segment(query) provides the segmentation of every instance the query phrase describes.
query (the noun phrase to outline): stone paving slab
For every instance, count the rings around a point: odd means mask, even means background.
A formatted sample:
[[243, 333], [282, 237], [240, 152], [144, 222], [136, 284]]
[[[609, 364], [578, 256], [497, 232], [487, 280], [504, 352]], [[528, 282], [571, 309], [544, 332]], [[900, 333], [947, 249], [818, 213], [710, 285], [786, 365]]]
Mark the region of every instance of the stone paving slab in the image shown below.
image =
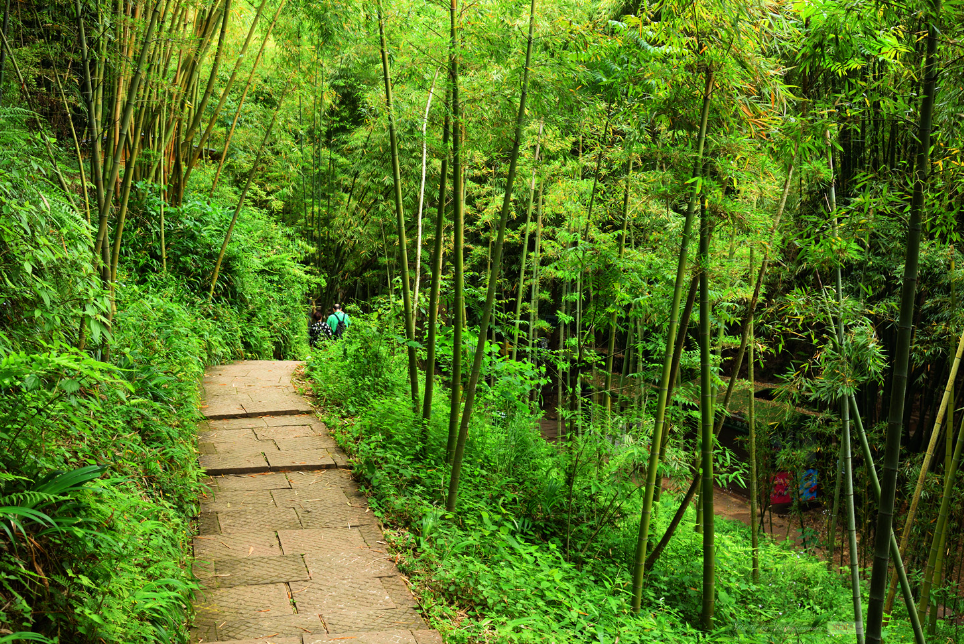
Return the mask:
[[216, 512], [208, 512], [202, 511], [198, 516], [198, 535], [214, 535], [222, 533]]
[[407, 583], [401, 576], [391, 576], [389, 577], [380, 577], [378, 580], [389, 597], [396, 606], [402, 607], [406, 606], [416, 608], [418, 604]]
[[223, 559], [215, 561], [195, 572], [208, 588], [225, 588], [239, 586], [251, 586], [291, 582], [295, 583], [309, 581], [309, 574], [302, 556], [283, 555], [274, 557], [253, 557], [238, 559]]
[[360, 610], [389, 609], [397, 607], [381, 584], [378, 579], [361, 577], [343, 578], [323, 578], [291, 585], [291, 594], [299, 613], [306, 612], [319, 612], [323, 614], [327, 610], [341, 611], [346, 610]]
[[277, 453], [279, 449], [276, 442], [272, 440], [260, 440], [256, 439], [252, 440], [243, 440], [227, 442], [214, 442], [210, 443], [215, 449], [215, 453], [221, 456], [267, 454]]
[[341, 487], [316, 487], [314, 488], [298, 488], [275, 490], [270, 492], [274, 502], [278, 507], [298, 507], [311, 502], [321, 502], [346, 505], [350, 503], [349, 499]]
[[320, 529], [286, 530], [277, 531], [283, 554], [311, 554], [336, 550], [345, 551], [357, 548], [365, 548], [367, 545], [360, 531], [354, 528], [324, 528]]
[[325, 487], [331, 487], [352, 488], [357, 489], [357, 484], [351, 478], [350, 472], [339, 469], [317, 472], [291, 472], [286, 475], [292, 488]]
[[325, 634], [326, 629], [319, 614], [298, 614], [274, 617], [254, 616], [248, 619], [232, 620], [227, 620], [219, 624], [217, 630], [217, 636], [220, 641], [229, 641], [251, 639], [262, 641], [266, 638], [285, 637], [308, 637]]
[[302, 637], [280, 637], [282, 638], [272, 637], [254, 639], [236, 640], [228, 640], [232, 644], [303, 644]]
[[313, 449], [315, 450], [283, 451], [267, 454], [267, 461], [272, 471], [302, 471], [335, 468], [335, 461], [327, 450], [321, 449]]
[[360, 524], [357, 529], [369, 547], [374, 548], [384, 547], [386, 543], [384, 536], [380, 527], [376, 524]]
[[370, 510], [354, 507], [348, 504], [337, 504], [321, 501], [306, 501], [294, 506], [304, 528], [350, 527], [378, 523]]
[[[208, 512], [247, 510], [266, 507], [268, 508], [277, 507], [273, 495], [274, 490], [237, 490], [235, 491], [226, 491], [208, 494], [201, 497], [201, 512]], [[285, 490], [291, 492], [293, 490]]]
[[264, 440], [273, 440], [277, 441], [320, 436], [320, 434], [309, 425], [294, 425], [290, 426], [279, 426], [254, 428], [258, 438]]
[[343, 643], [349, 639], [351, 644], [419, 644], [411, 630], [394, 630], [392, 631], [345, 633], [315, 637], [304, 637], [304, 644], [326, 644]]
[[304, 560], [312, 578], [318, 578], [327, 575], [343, 578], [354, 576], [374, 578], [398, 575], [394, 562], [386, 553], [364, 548], [356, 548], [351, 550], [337, 551], [316, 552], [304, 555]]
[[266, 425], [270, 427], [272, 426], [311, 425], [318, 422], [312, 413], [306, 413], [304, 414], [269, 417], [264, 418]]
[[437, 631], [424, 629], [425, 630], [412, 630], [412, 633], [416, 640], [417, 644], [443, 644], [443, 640], [441, 636]]
[[232, 476], [219, 476], [212, 478], [210, 485], [216, 487], [216, 493], [224, 491], [253, 490], [270, 490], [291, 487], [289, 481], [283, 473], [264, 473], [260, 474]]
[[385, 550], [382, 531], [347, 468], [347, 458], [304, 399], [293, 392], [292, 374], [299, 362], [249, 361], [209, 369], [204, 381], [207, 419], [199, 428], [199, 462], [209, 470], [198, 520], [193, 570], [203, 587], [197, 597], [192, 642], [223, 641], [239, 644], [304, 644], [350, 640], [359, 644], [441, 644], [441, 638], [421, 621], [414, 597]]
[[313, 434], [304, 436], [287, 438], [274, 438], [274, 442], [279, 450], [283, 451], [306, 450], [316, 450], [320, 449], [329, 450], [339, 449], [336, 443], [332, 438], [322, 435]]
[[283, 396], [267, 397], [263, 399], [244, 404], [244, 409], [245, 415], [260, 415], [275, 414], [279, 415], [298, 414], [311, 411], [311, 407], [300, 398], [296, 398], [293, 396]]
[[245, 474], [267, 472], [270, 468], [267, 460], [261, 452], [251, 454], [213, 454], [215, 455], [206, 454], [199, 456], [199, 464], [209, 475], [238, 474]]
[[211, 428], [198, 434], [199, 441], [216, 443], [221, 442], [233, 442], [241, 440], [258, 440], [258, 436], [255, 433], [256, 429], [262, 428], [242, 428], [220, 429]]
[[395, 609], [381, 609], [362, 611], [326, 611], [321, 614], [326, 624], [329, 634], [339, 634], [355, 632], [363, 632], [401, 630], [427, 630], [426, 626], [419, 613], [410, 608], [397, 608]]
[[252, 586], [241, 586], [230, 588], [207, 589], [198, 594], [194, 604], [197, 611], [198, 619], [202, 621], [212, 621], [216, 623], [231, 619], [236, 619], [255, 614], [265, 617], [281, 616], [295, 614], [289, 598], [288, 586], [283, 583]]
[[193, 541], [195, 558], [200, 561], [234, 558], [273, 556], [278, 556], [282, 554], [276, 532], [251, 532], [226, 535], [196, 536]]
[[263, 428], [268, 426], [264, 418], [258, 417], [251, 417], [249, 418], [244, 418], [220, 420], [211, 420], [207, 421], [208, 426], [215, 430], [226, 430], [250, 428]]
[[222, 534], [229, 534], [256, 531], [268, 531], [298, 529], [304, 527], [296, 513], [292, 508], [265, 507], [255, 509], [218, 512], [218, 518]]

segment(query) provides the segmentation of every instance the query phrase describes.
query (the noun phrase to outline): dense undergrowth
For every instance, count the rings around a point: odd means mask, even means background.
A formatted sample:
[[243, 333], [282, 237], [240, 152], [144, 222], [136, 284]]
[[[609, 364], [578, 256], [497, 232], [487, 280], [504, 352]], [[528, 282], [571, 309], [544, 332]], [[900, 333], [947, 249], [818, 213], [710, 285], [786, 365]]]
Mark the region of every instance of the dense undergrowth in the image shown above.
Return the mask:
[[[720, 519], [716, 522], [718, 630], [708, 637], [699, 633], [702, 537], [691, 529], [680, 530], [647, 578], [641, 612], [635, 617], [630, 612], [630, 570], [642, 501], [630, 475], [646, 455], [646, 435], [617, 441], [591, 426], [569, 443], [549, 444], [539, 435], [526, 395], [533, 374], [525, 369], [496, 373], [497, 360], [486, 366], [493, 376], [470, 432], [457, 512], [446, 515], [443, 500], [448, 474], [444, 459], [448, 417], [448, 395], [437, 396], [432, 421], [426, 430], [410, 409], [405, 357], [389, 324], [376, 315], [356, 321], [345, 340], [318, 349], [307, 367], [318, 399], [339, 442], [354, 458], [356, 473], [369, 483], [372, 507], [395, 529], [393, 540], [432, 620], [450, 642], [505, 641], [679, 642], [710, 641], [793, 642], [841, 641], [835, 633], [852, 635], [852, 605], [844, 578], [827, 573], [826, 564], [810, 555], [768, 541], [761, 545], [762, 578], [757, 586], [750, 582], [750, 533], [744, 524]], [[678, 499], [664, 493], [654, 533], [660, 535], [678, 505]], [[888, 641], [912, 641], [912, 635], [900, 619], [890, 622]], [[684, 521], [691, 527], [696, 517], [691, 512]], [[427, 450], [419, 453], [427, 435]]]
[[[130, 213], [113, 305], [92, 261], [92, 228], [52, 183], [38, 140], [26, 131], [16, 113], [5, 113], [0, 131], [0, 154], [0, 517], [0, 642], [29, 640], [68, 643], [186, 641], [186, 613], [194, 586], [187, 561], [199, 478], [194, 433], [200, 402], [198, 384], [204, 366], [234, 359], [299, 356], [307, 350], [301, 301], [310, 279], [297, 266], [298, 246], [262, 213], [246, 208], [228, 250], [218, 297], [208, 306], [205, 286], [231, 213], [221, 204], [191, 198], [183, 208], [166, 212], [167, 271], [162, 271], [157, 203], [144, 195]], [[87, 321], [84, 337], [79, 332], [82, 315]]]

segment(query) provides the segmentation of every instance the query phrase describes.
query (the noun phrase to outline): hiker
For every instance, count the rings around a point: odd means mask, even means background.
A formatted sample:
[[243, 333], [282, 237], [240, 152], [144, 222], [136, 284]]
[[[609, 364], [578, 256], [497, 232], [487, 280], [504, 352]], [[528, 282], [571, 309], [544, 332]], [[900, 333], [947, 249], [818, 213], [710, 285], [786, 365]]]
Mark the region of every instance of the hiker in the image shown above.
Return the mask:
[[311, 314], [312, 322], [309, 328], [309, 343], [310, 347], [314, 347], [323, 339], [331, 337], [331, 330], [323, 318], [323, 315], [320, 311], [316, 310]]
[[349, 316], [342, 311], [340, 304], [335, 304], [333, 308], [333, 313], [327, 318], [327, 323], [331, 330], [331, 337], [336, 340], [341, 339], [346, 329], [350, 324]]

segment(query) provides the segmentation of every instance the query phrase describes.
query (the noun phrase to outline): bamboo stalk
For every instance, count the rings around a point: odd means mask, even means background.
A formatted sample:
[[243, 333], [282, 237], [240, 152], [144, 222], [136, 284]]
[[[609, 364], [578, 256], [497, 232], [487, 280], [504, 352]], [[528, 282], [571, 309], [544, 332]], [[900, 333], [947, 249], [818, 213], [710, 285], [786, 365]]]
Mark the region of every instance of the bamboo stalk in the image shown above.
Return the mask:
[[495, 298], [495, 292], [501, 267], [505, 231], [512, 198], [512, 192], [521, 143], [523, 126], [525, 118], [536, 8], [536, 0], [531, 0], [529, 26], [525, 61], [519, 107], [515, 125], [514, 140], [509, 167], [497, 238], [495, 244], [493, 261], [473, 364], [465, 394], [465, 403], [454, 453], [448, 495], [446, 501], [446, 509], [450, 512], [455, 509], [463, 455], [478, 382], [485, 350], [486, 338]]
[[[702, 571], [702, 604], [701, 623], [704, 633], [713, 631], [715, 604], [715, 530], [713, 458], [715, 438], [713, 429], [714, 421], [714, 388], [711, 381], [711, 345], [709, 286], [709, 224], [704, 197], [701, 209], [700, 244], [700, 324], [701, 394], [701, 473], [703, 482], [700, 497], [702, 504], [703, 562]], [[654, 429], [654, 444], [651, 451], [658, 451], [655, 443], [657, 434]], [[680, 288], [682, 285], [682, 270], [678, 276]]]
[[446, 108], [443, 126], [442, 153], [434, 245], [432, 257], [432, 280], [430, 290], [428, 332], [424, 395], [422, 414], [423, 421], [427, 424], [431, 419], [434, 385], [436, 352], [438, 307], [442, 272], [442, 262], [444, 227], [444, 217], [446, 194], [446, 183], [448, 168], [448, 150], [450, 122], [448, 107], [450, 90], [448, 89], [443, 106]]
[[514, 321], [514, 330], [512, 360], [516, 360], [520, 334], [521, 310], [528, 250], [529, 234], [534, 197], [535, 193], [536, 175], [539, 160], [541, 141], [544, 123], [540, 121], [540, 125], [534, 157], [530, 185], [529, 198], [524, 228], [525, 232], [520, 263], [520, 274], [518, 282]]
[[404, 310], [403, 312], [408, 344], [408, 367], [413, 409], [418, 413], [419, 405], [418, 371], [415, 343], [413, 306], [410, 282], [406, 234], [397, 138], [385, 32], [381, 0], [376, 1], [380, 41], [380, 49], [386, 100], [394, 186], [394, 197], [399, 248], [399, 256]]
[[905, 259], [894, 366], [881, 486], [881, 498], [878, 509], [867, 621], [867, 642], [878, 644], [882, 641], [882, 623], [890, 553], [889, 537], [892, 530], [900, 452], [900, 447], [917, 286], [922, 218], [929, 171], [931, 127], [937, 88], [936, 82], [939, 69], [937, 59], [938, 22], [941, 5], [940, 0], [931, 0], [927, 18], [928, 22], [927, 50], [925, 62], [925, 77], [923, 81], [917, 156], [914, 168], [915, 178], [907, 231]]
[[436, 81], [440, 70], [437, 69], [433, 78], [428, 95], [425, 112], [422, 123], [422, 161], [421, 178], [417, 216], [417, 234], [415, 246], [416, 252], [415, 277], [413, 296], [413, 324], [417, 323], [418, 303], [418, 297], [421, 273], [422, 223], [427, 163], [427, 145], [426, 130]]
[[702, 100], [699, 134], [697, 140], [697, 152], [692, 175], [695, 180], [687, 211], [678, 259], [676, 279], [668, 323], [667, 340], [660, 381], [656, 415], [651, 444], [644, 498], [633, 566], [632, 611], [637, 614], [640, 608], [649, 532], [652, 513], [654, 490], [657, 484], [658, 460], [660, 449], [659, 443], [665, 418], [673, 349], [678, 329], [678, 319], [687, 262], [687, 252], [700, 190], [703, 165], [703, 155], [706, 137], [709, 111], [714, 80], [714, 72], [708, 69], [705, 73], [705, 85]]
[[[617, 325], [618, 306], [615, 302], [609, 323], [610, 330], [607, 357], [605, 382], [606, 410], [607, 419], [611, 417], [613, 392], [612, 390], [613, 370]], [[633, 166], [633, 161], [631, 157], [627, 162], [627, 170], [622, 212], [623, 224], [618, 254], [619, 259], [622, 260], [625, 250], [629, 219], [628, 215], [630, 195], [630, 189]]]

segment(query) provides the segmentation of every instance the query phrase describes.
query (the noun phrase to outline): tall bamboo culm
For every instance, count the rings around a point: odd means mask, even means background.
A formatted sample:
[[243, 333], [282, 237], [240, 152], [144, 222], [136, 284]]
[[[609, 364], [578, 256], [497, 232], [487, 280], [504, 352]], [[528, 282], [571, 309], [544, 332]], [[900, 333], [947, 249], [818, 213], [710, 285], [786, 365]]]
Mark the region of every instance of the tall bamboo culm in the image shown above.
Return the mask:
[[[699, 197], [700, 181], [694, 181], [686, 215], [679, 254], [673, 299], [669, 315], [666, 347], [658, 393], [656, 416], [647, 469], [647, 476], [644, 492], [644, 503], [642, 511], [633, 568], [633, 584], [632, 609], [634, 613], [639, 611], [640, 606], [649, 530], [652, 512], [654, 492], [658, 479], [658, 474], [660, 446], [659, 442], [665, 417], [673, 353], [679, 322], [678, 318], [686, 272], [688, 246]], [[697, 152], [691, 177], [698, 180], [702, 175], [703, 157], [714, 76], [713, 70], [706, 70], [705, 83], [701, 109], [700, 126], [696, 144]]]
[[521, 143], [532, 57], [533, 34], [535, 22], [536, 0], [531, 0], [529, 26], [518, 114], [515, 123], [514, 141], [511, 153], [508, 172], [497, 237], [493, 251], [492, 265], [472, 368], [465, 393], [465, 400], [453, 457], [446, 505], [446, 509], [451, 512], [455, 509], [464, 449], [472, 413], [475, 394], [485, 350], [486, 338], [494, 304], [495, 294], [501, 270], [504, 238], [507, 221], [512, 199], [512, 192]]
[[871, 644], [879, 644], [882, 640], [883, 612], [889, 565], [890, 537], [892, 530], [906, 389], [916, 294], [924, 197], [928, 181], [932, 117], [937, 87], [938, 64], [937, 57], [938, 25], [941, 7], [941, 0], [930, 0], [926, 12], [928, 31], [918, 134], [917, 158], [914, 167], [914, 185], [907, 230], [904, 271], [902, 283], [896, 347], [893, 359], [893, 372], [881, 484], [881, 492], [875, 533], [874, 550], [867, 618], [867, 641]]
[[408, 261], [408, 255], [397, 136], [385, 31], [381, 0], [376, 1], [380, 42], [380, 53], [382, 65], [391, 152], [397, 232], [399, 243], [399, 259], [402, 284], [404, 322], [408, 344], [408, 367], [413, 409], [418, 413], [419, 401], [418, 367], [415, 341], [413, 307]]
[[459, 54], [457, 24], [457, 0], [450, 0], [450, 77], [452, 128], [453, 215], [454, 238], [453, 245], [454, 284], [453, 318], [453, 347], [450, 394], [451, 398], [446, 456], [446, 462], [451, 465], [456, 446], [461, 406], [462, 377], [461, 373], [464, 318], [464, 199], [465, 195], [461, 162], [461, 115], [459, 99]]

